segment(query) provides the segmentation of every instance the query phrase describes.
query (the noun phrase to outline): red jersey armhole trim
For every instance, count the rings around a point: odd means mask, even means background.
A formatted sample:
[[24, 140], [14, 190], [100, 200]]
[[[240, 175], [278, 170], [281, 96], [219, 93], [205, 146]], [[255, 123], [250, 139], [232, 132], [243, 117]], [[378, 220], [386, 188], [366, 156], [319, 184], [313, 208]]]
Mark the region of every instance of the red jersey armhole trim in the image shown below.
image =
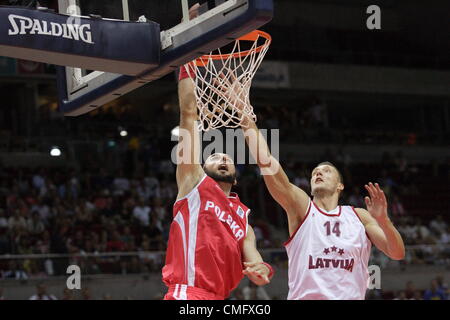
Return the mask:
[[[364, 225], [361, 219], [353, 206], [351, 206], [352, 210], [355, 214], [359, 220], [363, 225], [364, 227]], [[367, 232], [366, 230], [365, 233], [370, 242], [373, 244], [373, 242], [370, 238], [370, 237]]]
[[183, 197], [178, 199], [174, 202], [174, 206], [179, 202], [188, 198], [194, 191], [195, 190], [199, 187], [208, 176], [209, 175], [204, 174], [204, 175], [191, 191]]
[[339, 206], [339, 213], [337, 214], [330, 214], [323, 211], [314, 203], [315, 202], [311, 200], [314, 205], [319, 212], [327, 216], [338, 217], [340, 216], [341, 212], [341, 206]]
[[288, 245], [292, 240], [295, 236], [300, 228], [301, 227], [308, 216], [310, 212], [312, 205], [312, 200], [310, 200], [310, 201], [307, 212], [305, 216], [302, 221], [301, 221], [299, 225], [294, 232], [289, 238], [288, 240], [284, 242], [284, 246]]

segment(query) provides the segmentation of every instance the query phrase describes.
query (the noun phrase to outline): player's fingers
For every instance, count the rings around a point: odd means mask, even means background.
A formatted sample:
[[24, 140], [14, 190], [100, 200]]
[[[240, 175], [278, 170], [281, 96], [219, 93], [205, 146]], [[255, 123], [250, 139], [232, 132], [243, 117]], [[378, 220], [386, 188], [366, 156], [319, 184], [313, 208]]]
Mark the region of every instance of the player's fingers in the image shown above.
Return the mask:
[[253, 273], [257, 271], [257, 268], [249, 266], [244, 269], [244, 270], [249, 273]]
[[221, 83], [223, 87], [230, 87], [230, 85], [231, 85], [227, 76], [229, 76], [229, 70], [227, 69], [223, 70], [221, 70], [220, 74], [219, 72], [219, 76], [221, 79]]
[[375, 196], [376, 190], [372, 182], [369, 182], [368, 185], [369, 188], [373, 195], [374, 194]]
[[380, 196], [380, 192], [379, 188], [376, 187], [376, 184], [371, 183], [371, 187], [375, 196], [375, 197], [379, 198]]
[[200, 5], [201, 4], [197, 3], [193, 5], [189, 10], [190, 19], [193, 19], [197, 17], [199, 12], [198, 11], [198, 10], [200, 6]]
[[[213, 80], [213, 84], [221, 90], [225, 92], [226, 90], [225, 86], [224, 85], [223, 81], [218, 81], [220, 80], [216, 78]], [[219, 77], [222, 79], [226, 78], [225, 77], [223, 73], [219, 73]]]
[[216, 79], [214, 79], [213, 82], [213, 86], [209, 87], [211, 88], [209, 89], [217, 94], [221, 94], [225, 93], [225, 95], [227, 91], [223, 84], [222, 84]]
[[378, 183], [375, 183], [375, 184], [374, 188], [376, 189], [378, 194], [380, 198], [382, 198], [384, 193], [382, 189], [380, 187]]
[[254, 267], [258, 265], [259, 264], [261, 263], [257, 262], [244, 262], [244, 266], [249, 267]]
[[366, 196], [364, 199], [367, 207], [368, 207], [368, 208], [372, 206], [372, 203], [369, 197]]
[[238, 79], [237, 78], [233, 70], [229, 68], [228, 69], [228, 73], [229, 77], [233, 83], [234, 82]]
[[386, 196], [384, 192], [381, 188], [377, 182], [376, 185], [376, 186], [379, 192], [380, 196], [380, 200], [382, 201], [383, 205], [387, 206], [387, 201]]
[[262, 279], [263, 277], [260, 273], [254, 270], [250, 271], [247, 271], [243, 273], [245, 275], [249, 277], [256, 277]]
[[373, 192], [368, 183], [367, 185], [366, 183], [365, 187], [368, 192], [370, 197], [373, 198], [374, 196], [373, 197]]
[[378, 191], [372, 182], [371, 181], [369, 186], [372, 192], [372, 201], [379, 201], [379, 193]]
[[382, 198], [382, 191], [379, 187], [378, 183], [374, 183], [376, 184], [372, 184], [372, 187], [376, 196], [378, 199], [379, 200], [383, 199]]

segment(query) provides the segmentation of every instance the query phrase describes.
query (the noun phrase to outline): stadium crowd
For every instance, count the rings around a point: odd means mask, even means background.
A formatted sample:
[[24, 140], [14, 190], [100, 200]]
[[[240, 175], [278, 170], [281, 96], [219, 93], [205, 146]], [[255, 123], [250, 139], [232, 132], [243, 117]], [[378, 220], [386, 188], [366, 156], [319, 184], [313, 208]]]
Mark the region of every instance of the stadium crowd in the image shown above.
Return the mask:
[[[35, 169], [1, 168], [0, 193], [3, 205], [0, 209], [0, 254], [28, 255], [33, 254], [72, 254], [122, 252], [139, 252], [139, 255], [119, 258], [111, 257], [100, 259], [83, 259], [88, 273], [137, 273], [160, 270], [163, 255], [155, 253], [165, 250], [171, 218], [171, 208], [176, 196], [177, 189], [173, 175], [174, 167], [168, 163], [161, 162], [158, 170], [139, 177], [131, 178], [120, 171], [115, 175], [102, 169], [95, 172], [85, 172], [78, 174], [72, 170], [43, 168]], [[389, 198], [390, 214], [405, 239], [405, 244], [412, 246], [405, 259], [405, 264], [448, 264], [450, 237], [449, 225], [440, 213], [417, 216], [410, 214], [401, 199], [409, 189], [398, 188], [392, 178], [386, 175], [380, 182]], [[251, 192], [261, 192], [265, 202], [251, 201], [254, 214], [250, 223], [254, 225], [259, 248], [280, 248], [286, 234], [278, 231], [285, 228], [284, 214], [279, 210], [264, 210], [260, 207], [269, 207], [272, 201], [254, 167], [243, 168], [238, 167], [241, 171], [237, 191], [249, 198], [255, 198]], [[40, 261], [32, 259], [1, 261], [2, 278], [17, 278], [61, 274], [66, 271], [59, 267], [64, 261], [57, 259]], [[351, 170], [344, 170], [349, 185], [342, 201], [356, 207], [363, 207], [363, 197], [355, 177], [348, 176]], [[309, 190], [308, 173], [301, 174], [308, 167], [303, 164], [289, 163], [286, 170], [298, 186]], [[389, 263], [388, 259], [374, 252], [374, 258], [382, 267]]]
[[[168, 157], [175, 142], [168, 143], [168, 132], [176, 125], [177, 117], [171, 105], [164, 105], [160, 111], [159, 125], [149, 125], [137, 114], [128, 112], [126, 107], [117, 109], [111, 108], [87, 115], [89, 121], [66, 119], [56, 116], [51, 111], [39, 116], [47, 124], [40, 127], [47, 132], [35, 131], [44, 140], [49, 133], [69, 139], [76, 137], [94, 141], [100, 137], [104, 140], [115, 143], [105, 148], [100, 156], [90, 152], [77, 152], [77, 167], [17, 167], [0, 165], [0, 279], [33, 279], [65, 274], [68, 263], [80, 264], [85, 274], [137, 274], [160, 271], [163, 264], [173, 205], [177, 192], [174, 173], [175, 167]], [[395, 145], [411, 145], [422, 142], [408, 135], [395, 133], [380, 135], [368, 142], [360, 131], [343, 131], [344, 136], [335, 138], [338, 147], [325, 150], [317, 161], [330, 161], [336, 164], [344, 176], [345, 189], [341, 203], [363, 208], [363, 185], [369, 181], [378, 181], [388, 195], [390, 215], [409, 247], [405, 261], [400, 263], [400, 268], [410, 264], [450, 265], [450, 232], [448, 218], [448, 192], [449, 166], [448, 159], [421, 164], [409, 162], [401, 151], [395, 154], [384, 152], [380, 161], [365, 163], [355, 161], [340, 142], [345, 141], [378, 144], [392, 142], [392, 136], [396, 136]], [[237, 165], [239, 185], [235, 189], [252, 210], [250, 222], [254, 227], [259, 249], [280, 249], [269, 255], [268, 260], [282, 268], [286, 268], [286, 255], [281, 253], [283, 240], [287, 239], [285, 215], [268, 193], [256, 167]], [[328, 123], [327, 108], [318, 100], [314, 100], [295, 114], [284, 108], [279, 112], [269, 107], [259, 109], [258, 118], [264, 128], [277, 128], [282, 124], [284, 139], [293, 136], [293, 129], [307, 143], [323, 142], [334, 136]], [[311, 170], [316, 163], [307, 163], [288, 154], [281, 162], [292, 182], [309, 192], [309, 179]], [[399, 263], [390, 261], [374, 248], [371, 262], [384, 267]], [[5, 151], [32, 151], [33, 145], [19, 143], [0, 146]], [[119, 124], [129, 129], [128, 137], [117, 137]], [[235, 294], [266, 296], [250, 286], [245, 292]], [[33, 259], [30, 254], [57, 254], [62, 256]], [[15, 260], [3, 255], [23, 255]], [[434, 285], [430, 287], [432, 295], [439, 291]], [[402, 292], [391, 297], [402, 298]], [[412, 296], [425, 297], [425, 292]], [[303, 129], [298, 131], [299, 122]]]

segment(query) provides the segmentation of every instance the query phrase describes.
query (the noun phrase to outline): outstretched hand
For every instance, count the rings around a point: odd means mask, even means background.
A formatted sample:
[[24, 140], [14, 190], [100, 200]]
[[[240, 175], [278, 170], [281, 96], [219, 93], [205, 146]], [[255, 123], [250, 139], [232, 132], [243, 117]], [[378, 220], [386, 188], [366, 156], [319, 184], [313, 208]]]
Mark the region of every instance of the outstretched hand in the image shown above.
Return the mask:
[[191, 20], [195, 18], [199, 15], [199, 11], [200, 5], [201, 4], [197, 3], [195, 4], [189, 9], [189, 13], [190, 19]]
[[247, 276], [252, 282], [259, 286], [264, 285], [270, 283], [268, 276], [270, 272], [269, 268], [262, 263], [258, 262], [254, 263], [250, 263], [244, 262], [244, 266], [247, 267], [243, 270], [243, 274]]
[[364, 186], [370, 195], [365, 197], [365, 201], [367, 208], [368, 212], [378, 221], [384, 220], [388, 218], [387, 211], [387, 202], [386, 197], [382, 189], [380, 188], [378, 183], [373, 184], [372, 182]]
[[241, 112], [246, 108], [249, 103], [246, 93], [248, 93], [251, 82], [237, 77], [236, 71], [229, 68], [224, 68], [219, 74], [219, 78], [214, 79], [213, 82], [214, 86], [210, 89], [217, 93], [217, 94], [226, 98], [228, 103], [236, 108], [236, 111]]

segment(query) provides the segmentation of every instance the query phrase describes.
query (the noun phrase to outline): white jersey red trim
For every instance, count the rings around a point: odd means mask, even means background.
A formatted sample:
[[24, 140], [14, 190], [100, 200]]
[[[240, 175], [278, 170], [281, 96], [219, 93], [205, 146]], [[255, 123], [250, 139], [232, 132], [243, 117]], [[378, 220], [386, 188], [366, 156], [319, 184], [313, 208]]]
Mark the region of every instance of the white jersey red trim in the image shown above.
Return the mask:
[[289, 260], [289, 289], [288, 300], [317, 300], [321, 299], [344, 300], [364, 300], [369, 278], [368, 265], [371, 249], [371, 243], [366, 233], [365, 229], [353, 207], [347, 206], [339, 206], [330, 212], [318, 207], [311, 199], [304, 219], [285, 245]]

